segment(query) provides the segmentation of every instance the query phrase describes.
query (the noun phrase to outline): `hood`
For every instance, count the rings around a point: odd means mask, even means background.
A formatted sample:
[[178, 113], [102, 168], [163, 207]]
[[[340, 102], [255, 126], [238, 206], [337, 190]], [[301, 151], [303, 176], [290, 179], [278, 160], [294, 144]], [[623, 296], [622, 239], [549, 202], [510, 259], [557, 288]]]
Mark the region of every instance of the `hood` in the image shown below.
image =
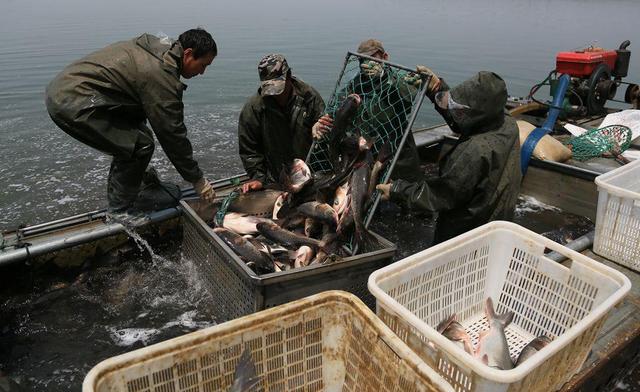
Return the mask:
[[143, 34], [136, 39], [136, 44], [144, 49], [152, 55], [171, 67], [175, 68], [179, 68], [182, 60], [183, 50], [179, 41], [173, 41], [167, 38], [160, 38], [150, 34]]
[[501, 126], [504, 121], [504, 110], [507, 98], [507, 92], [506, 85], [503, 79], [495, 73], [486, 71], [481, 71], [469, 79], [461, 83], [450, 91], [451, 96], [454, 101], [460, 104], [467, 105], [471, 109], [462, 109], [466, 111], [462, 119], [455, 119], [451, 116], [447, 116], [454, 131], [465, 135], [469, 135], [473, 133], [480, 133], [488, 129]]

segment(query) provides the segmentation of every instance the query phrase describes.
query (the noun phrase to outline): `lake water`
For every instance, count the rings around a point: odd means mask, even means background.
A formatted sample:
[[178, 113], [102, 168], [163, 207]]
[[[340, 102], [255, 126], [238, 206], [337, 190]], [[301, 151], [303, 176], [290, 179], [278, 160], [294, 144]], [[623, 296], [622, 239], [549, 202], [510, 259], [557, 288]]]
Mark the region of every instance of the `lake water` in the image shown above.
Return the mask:
[[[465, 0], [444, 2], [431, 0], [273, 1], [266, 3], [254, 0], [218, 1], [106, 1], [58, 0], [54, 2], [33, 0], [3, 0], [0, 20], [3, 30], [0, 45], [0, 229], [38, 223], [106, 206], [106, 179], [110, 158], [82, 145], [58, 129], [48, 117], [43, 100], [45, 85], [68, 63], [113, 42], [131, 38], [145, 32], [164, 33], [174, 38], [188, 28], [203, 26], [213, 34], [219, 46], [219, 55], [205, 75], [191, 80], [185, 96], [185, 119], [198, 161], [206, 175], [213, 179], [225, 177], [242, 171], [236, 141], [237, 117], [245, 100], [257, 87], [257, 62], [265, 54], [278, 51], [286, 56], [295, 74], [311, 84], [328, 100], [347, 50], [354, 50], [361, 40], [375, 36], [383, 41], [392, 61], [406, 65], [426, 64], [454, 85], [479, 70], [488, 69], [499, 73], [507, 81], [510, 94], [524, 97], [532, 84], [544, 78], [554, 66], [556, 52], [578, 48], [595, 42], [605, 48], [616, 48], [625, 38], [634, 41], [640, 5], [637, 1], [517, 0]], [[167, 180], [180, 181], [179, 176], [158, 147], [152, 163]], [[640, 81], [640, 54], [634, 53], [640, 42], [632, 42], [629, 81]], [[416, 126], [430, 125], [440, 121], [428, 104], [424, 106]]]

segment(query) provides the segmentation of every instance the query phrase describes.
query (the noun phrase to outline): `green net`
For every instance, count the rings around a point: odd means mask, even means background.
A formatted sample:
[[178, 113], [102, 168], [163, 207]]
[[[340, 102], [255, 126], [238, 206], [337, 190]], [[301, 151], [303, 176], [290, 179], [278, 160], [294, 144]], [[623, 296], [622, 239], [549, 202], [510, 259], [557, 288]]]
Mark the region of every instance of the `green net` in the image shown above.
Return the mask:
[[[391, 152], [396, 158], [407, 133], [411, 130], [415, 115], [423, 100], [426, 81], [419, 75], [402, 66], [352, 53], [348, 53], [333, 93], [325, 111], [334, 118], [336, 111], [349, 94], [356, 93], [361, 97], [362, 102], [355, 117], [347, 131], [352, 132], [356, 127], [366, 139], [373, 142], [372, 150], [375, 156], [386, 141], [390, 142]], [[313, 172], [327, 173], [333, 171], [329, 150], [328, 135], [314, 143], [307, 159], [307, 163]], [[393, 167], [394, 159], [379, 178], [380, 183], [386, 182]], [[365, 221], [368, 225], [371, 216], [376, 207], [378, 196], [377, 192], [372, 196], [375, 201], [367, 213]]]
[[601, 156], [612, 157], [618, 156], [628, 148], [631, 142], [632, 132], [628, 127], [620, 125], [611, 125], [606, 127], [591, 130], [566, 142], [571, 149], [573, 159], [582, 161]]
[[[335, 113], [347, 96], [354, 93], [359, 95], [362, 101], [357, 113], [346, 132], [353, 132], [356, 128], [368, 141], [373, 142], [372, 149], [375, 156], [385, 143], [389, 141], [394, 158], [379, 177], [378, 183], [383, 183], [387, 181], [402, 147], [424, 98], [425, 87], [428, 83], [424, 76], [418, 74], [403, 66], [349, 52], [346, 58], [335, 88], [325, 111], [335, 119]], [[314, 143], [306, 161], [312, 172], [328, 173], [333, 172], [329, 151], [329, 138], [327, 134], [322, 139]], [[373, 201], [364, 217], [365, 226], [368, 226], [379, 201], [379, 191], [370, 196]], [[357, 250], [352, 239], [349, 249], [355, 253]]]

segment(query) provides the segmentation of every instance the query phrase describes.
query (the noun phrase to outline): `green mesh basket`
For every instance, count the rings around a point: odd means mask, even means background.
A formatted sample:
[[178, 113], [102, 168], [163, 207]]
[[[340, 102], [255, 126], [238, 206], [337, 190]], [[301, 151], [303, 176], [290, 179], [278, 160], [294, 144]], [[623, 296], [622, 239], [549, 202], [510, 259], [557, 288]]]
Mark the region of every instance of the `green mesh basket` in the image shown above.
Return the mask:
[[570, 146], [573, 159], [582, 161], [597, 157], [604, 156], [614, 157], [625, 151], [631, 145], [632, 132], [628, 127], [620, 125], [611, 125], [606, 127], [591, 130], [566, 142], [566, 145]]
[[[372, 147], [375, 156], [386, 141], [390, 142], [393, 159], [379, 178], [379, 184], [388, 180], [400, 152], [411, 129], [418, 111], [423, 101], [428, 80], [411, 69], [403, 66], [356, 53], [348, 52], [333, 93], [325, 111], [334, 118], [336, 111], [348, 95], [354, 93], [360, 95], [362, 102], [355, 117], [347, 131], [352, 131], [357, 128], [366, 139], [375, 141]], [[312, 172], [328, 173], [333, 171], [329, 153], [328, 135], [313, 144], [306, 161]], [[372, 197], [374, 201], [365, 216], [365, 227], [369, 224], [379, 202], [379, 194], [377, 190]], [[375, 66], [382, 71], [377, 75], [372, 77], [360, 72], [362, 63]]]

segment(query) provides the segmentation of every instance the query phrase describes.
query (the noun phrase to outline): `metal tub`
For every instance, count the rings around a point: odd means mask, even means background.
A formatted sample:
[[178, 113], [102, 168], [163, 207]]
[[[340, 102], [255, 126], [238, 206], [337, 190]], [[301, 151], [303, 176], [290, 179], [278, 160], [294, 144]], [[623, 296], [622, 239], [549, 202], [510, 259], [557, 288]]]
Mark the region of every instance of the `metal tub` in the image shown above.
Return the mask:
[[205, 207], [201, 200], [181, 200], [183, 225], [184, 231], [182, 247], [183, 257], [193, 262], [214, 299], [215, 312], [218, 316], [218, 322], [229, 320], [324, 291], [337, 289], [353, 293], [373, 310], [375, 305], [375, 298], [368, 292], [367, 285], [368, 277], [374, 271], [391, 263], [396, 249], [395, 245], [377, 234], [373, 233], [383, 246], [378, 250], [344, 258], [341, 262], [325, 265], [315, 265], [279, 272], [261, 275], [256, 275], [213, 231], [204, 221], [213, 216], [213, 208]]

